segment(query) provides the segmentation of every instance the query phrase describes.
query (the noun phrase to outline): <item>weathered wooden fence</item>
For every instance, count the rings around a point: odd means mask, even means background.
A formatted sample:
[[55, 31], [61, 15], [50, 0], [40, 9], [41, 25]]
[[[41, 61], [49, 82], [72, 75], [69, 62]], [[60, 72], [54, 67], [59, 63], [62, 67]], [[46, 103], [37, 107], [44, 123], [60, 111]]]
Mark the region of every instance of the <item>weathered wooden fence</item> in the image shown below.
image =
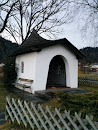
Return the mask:
[[83, 77], [79, 77], [78, 80], [79, 84], [82, 84], [94, 86], [98, 87], [98, 79], [97, 78], [93, 78]]
[[60, 109], [55, 108], [55, 109], [54, 113], [47, 105], [45, 109], [40, 105], [41, 104], [35, 105], [31, 102], [32, 103], [25, 102], [27, 101], [16, 100], [12, 98], [11, 100], [8, 96], [6, 99], [7, 100], [6, 111], [6, 119], [8, 119], [12, 121], [13, 122], [17, 121], [17, 122], [20, 126], [21, 122], [26, 127], [28, 126], [35, 130], [44, 130], [42, 129], [49, 130], [98, 130], [98, 125], [97, 123], [93, 121], [93, 118], [86, 115], [85, 119], [82, 119], [81, 114], [79, 116], [75, 111], [75, 116], [71, 116], [70, 113], [65, 110], [62, 114], [60, 111]]

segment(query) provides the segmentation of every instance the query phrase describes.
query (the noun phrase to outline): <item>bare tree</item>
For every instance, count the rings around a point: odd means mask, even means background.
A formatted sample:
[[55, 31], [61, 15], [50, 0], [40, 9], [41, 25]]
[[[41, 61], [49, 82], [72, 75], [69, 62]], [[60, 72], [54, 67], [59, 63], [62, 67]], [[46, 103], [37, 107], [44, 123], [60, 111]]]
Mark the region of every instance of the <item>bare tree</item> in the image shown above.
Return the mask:
[[70, 0], [70, 2], [75, 4], [75, 9], [77, 6], [78, 19], [81, 25], [80, 24], [81, 31], [82, 29], [82, 34], [87, 38], [93, 42], [93, 44], [96, 44], [94, 45], [98, 44], [98, 0]]
[[0, 7], [5, 5], [10, 1], [8, 0], [2, 3], [1, 1]]
[[[43, 32], [47, 32], [53, 34], [55, 33], [53, 32], [58, 32], [58, 30], [56, 27], [60, 26], [63, 24], [70, 22], [73, 18], [74, 14], [73, 15], [72, 8], [70, 7], [74, 6], [68, 1], [70, 0], [50, 0], [46, 1], [36, 0], [17, 0], [18, 2], [13, 5], [11, 9], [11, 5], [10, 7], [10, 17], [6, 24], [5, 30], [13, 37], [16, 42], [19, 42], [19, 38], [22, 42], [23, 41], [29, 36], [33, 29], [34, 28], [37, 32], [41, 33]], [[4, 11], [8, 13], [8, 10], [7, 12], [6, 9]], [[12, 1], [11, 2], [12, 4]]]
[[[4, 1], [0, 1], [2, 3], [0, 4], [0, 33], [2, 33], [4, 30], [7, 24], [8, 20], [11, 17], [11, 12], [12, 12], [13, 8], [17, 2], [17, 1], [15, 1], [13, 3], [11, 3], [11, 0], [8, 0], [4, 2]], [[6, 11], [6, 13], [4, 13]], [[3, 13], [4, 13], [4, 14]], [[2, 15], [3, 15], [3, 16]], [[5, 16], [4, 16], [5, 15]]]
[[14, 40], [18, 43], [23, 41], [28, 38], [33, 29], [34, 28], [38, 33], [42, 33], [45, 32], [48, 34], [54, 34], [57, 32], [59, 32], [59, 26], [60, 26], [67, 23], [72, 22], [75, 17], [78, 18], [81, 25], [83, 34], [86, 36], [90, 37], [95, 40], [96, 43], [98, 39], [95, 37], [98, 37], [98, 0], [6, 0], [2, 0], [1, 4], [0, 5], [0, 13], [1, 11], [0, 19], [1, 28], [0, 26], [0, 32], [3, 32], [5, 29], [9, 34], [10, 36], [14, 38]]
[[[10, 0], [0, 0], [0, 33], [2, 33], [5, 29], [7, 26], [7, 24], [10, 18], [11, 18], [11, 14], [13, 10], [13, 8], [17, 2], [18, 1], [13, 0], [15, 1], [13, 2]], [[2, 59], [3, 61], [6, 60], [6, 52], [4, 44], [2, 38], [0, 41], [0, 48], [2, 55]]]

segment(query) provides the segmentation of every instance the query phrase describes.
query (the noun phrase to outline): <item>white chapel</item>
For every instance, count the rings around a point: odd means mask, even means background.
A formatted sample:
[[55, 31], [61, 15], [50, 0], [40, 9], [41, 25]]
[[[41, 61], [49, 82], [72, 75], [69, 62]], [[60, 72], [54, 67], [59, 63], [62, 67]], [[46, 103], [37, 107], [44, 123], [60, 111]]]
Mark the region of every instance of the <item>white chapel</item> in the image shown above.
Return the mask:
[[84, 55], [73, 45], [65, 38], [64, 39], [52, 40], [47, 40], [43, 38], [38, 34], [37, 34], [35, 30], [34, 30], [28, 38], [27, 40], [23, 41], [23, 42], [13, 54], [13, 56], [16, 56], [17, 76], [15, 87], [23, 89], [18, 85], [21, 84], [25, 86], [29, 86], [29, 87], [25, 87], [25, 91], [27, 91], [31, 93], [35, 93], [36, 91], [49, 89], [56, 88], [62, 88], [60, 87], [67, 88], [77, 88], [78, 86], [78, 59], [80, 59], [84, 58]]

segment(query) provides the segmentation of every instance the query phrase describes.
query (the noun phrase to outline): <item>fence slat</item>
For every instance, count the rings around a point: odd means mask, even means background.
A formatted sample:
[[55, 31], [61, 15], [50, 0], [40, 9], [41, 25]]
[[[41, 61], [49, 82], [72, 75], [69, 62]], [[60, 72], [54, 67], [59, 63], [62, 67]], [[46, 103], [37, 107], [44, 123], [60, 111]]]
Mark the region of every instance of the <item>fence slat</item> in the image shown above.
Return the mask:
[[52, 130], [56, 130], [55, 129], [47, 116], [40, 105], [39, 103], [38, 106], [40, 110], [44, 116], [46, 120], [50, 126]]
[[53, 115], [48, 106], [46, 106], [46, 109], [55, 123], [60, 130], [63, 129], [61, 127], [54, 116]]
[[42, 124], [45, 129], [45, 130], [49, 130], [48, 129], [43, 120], [37, 111], [33, 103], [31, 103], [31, 105], [33, 109], [35, 112], [35, 113]]
[[14, 119], [7, 105], [6, 108], [6, 109], [10, 117], [12, 122], [14, 122]]
[[55, 110], [57, 114], [61, 120], [67, 130], [71, 130], [65, 121], [62, 117], [60, 113], [56, 107]]
[[89, 130], [84, 124], [81, 119], [75, 111], [75, 115], [77, 119], [83, 128], [85, 130]]
[[90, 119], [88, 116], [89, 115], [86, 115], [86, 119], [90, 125], [91, 125], [94, 130], [97, 130], [95, 125], [94, 124]]
[[65, 109], [65, 113], [68, 119], [71, 123], [75, 129], [75, 130], [79, 130], [79, 129], [75, 123], [74, 123], [69, 114]]
[[20, 100], [18, 100], [18, 102], [21, 108], [24, 113], [24, 114], [26, 117], [26, 118], [28, 121], [32, 129], [34, 129], [34, 127], [31, 121], [24, 108], [23, 105], [22, 105]]
[[39, 130], [40, 130], [40, 127], [37, 121], [29, 107], [26, 101], [24, 101], [24, 103], [31, 116], [36, 125]]
[[20, 116], [20, 117], [23, 122], [26, 128], [27, 126], [27, 124], [22, 115], [16, 103], [15, 102], [15, 101], [12, 97], [12, 101], [14, 105], [15, 106], [17, 111]]
[[8, 104], [9, 104], [10, 107], [14, 115], [15, 116], [18, 123], [19, 125], [20, 123], [20, 121], [17, 115], [17, 114], [14, 109], [8, 97], [6, 99]]
[[75, 116], [71, 117], [70, 112], [71, 111], [67, 112], [66, 109], [61, 115], [60, 110], [60, 109], [55, 108], [55, 110], [53, 113], [52, 110], [47, 105], [46, 108], [43, 108], [40, 104], [35, 106], [32, 102], [30, 103], [26, 101], [15, 100], [14, 98], [10, 99], [11, 98], [6, 98], [7, 101], [5, 114], [7, 114], [4, 116], [9, 117], [6, 119], [10, 119], [13, 123], [16, 120], [19, 125], [23, 122], [23, 124], [26, 128], [29, 125], [30, 128], [34, 130], [36, 129], [41, 130], [41, 129], [50, 130], [65, 130], [65, 129], [69, 130], [73, 129], [78, 130], [84, 129], [85, 130], [89, 130], [89, 129], [93, 130], [97, 130], [97, 124], [98, 122], [94, 122], [92, 121], [92, 117], [90, 118], [87, 114], [85, 118], [82, 118], [81, 114], [78, 115], [75, 111]]

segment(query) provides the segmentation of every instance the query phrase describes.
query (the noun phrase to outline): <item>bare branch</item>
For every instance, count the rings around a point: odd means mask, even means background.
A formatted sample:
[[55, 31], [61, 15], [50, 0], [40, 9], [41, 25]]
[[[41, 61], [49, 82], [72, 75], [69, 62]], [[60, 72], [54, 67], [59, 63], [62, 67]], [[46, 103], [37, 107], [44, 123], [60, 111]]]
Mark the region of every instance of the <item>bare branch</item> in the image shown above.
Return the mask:
[[8, 12], [4, 21], [2, 28], [1, 27], [0, 32], [1, 34], [4, 30], [6, 26], [9, 16], [10, 15], [13, 8], [17, 2], [16, 2], [12, 4], [9, 11]]
[[[84, 28], [82, 28], [82, 30], [84, 29], [85, 31], [85, 33], [92, 29], [96, 36], [97, 35], [98, 29], [97, 24], [98, 26], [98, 0], [50, 0], [42, 2], [43, 1], [33, 0], [17, 0], [17, 3], [13, 1], [10, 1], [13, 3], [8, 4], [10, 0], [6, 0], [6, 2], [4, 6], [0, 7], [1, 11], [7, 14], [6, 15], [5, 19], [1, 12], [0, 19], [2, 24], [1, 28], [2, 26], [1, 32], [6, 28], [6, 29], [14, 39], [18, 41], [19, 40], [15, 37], [19, 37], [20, 40], [21, 38], [21, 42], [25, 39], [27, 39], [34, 27], [38, 33], [47, 32], [48, 35], [51, 34], [53, 35], [60, 30], [59, 27], [64, 24], [69, 23], [73, 21], [75, 17], [80, 17], [77, 19], [79, 19], [83, 22], [82, 24]], [[91, 32], [92, 36], [94, 35]]]
[[10, 1], [8, 0], [4, 3], [0, 4], [0, 7], [5, 5]]

